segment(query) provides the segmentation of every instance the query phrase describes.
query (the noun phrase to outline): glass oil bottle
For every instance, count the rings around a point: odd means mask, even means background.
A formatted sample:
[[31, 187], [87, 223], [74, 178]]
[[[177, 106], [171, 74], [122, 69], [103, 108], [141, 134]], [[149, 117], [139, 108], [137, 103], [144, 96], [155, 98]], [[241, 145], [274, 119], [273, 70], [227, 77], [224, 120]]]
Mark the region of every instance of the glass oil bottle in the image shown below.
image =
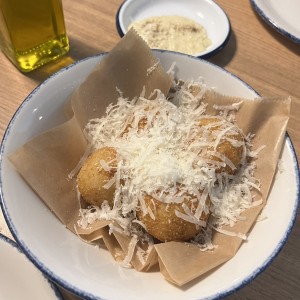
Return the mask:
[[29, 72], [43, 65], [60, 57], [68, 52], [69, 48], [69, 42], [66, 32], [62, 4], [61, 0], [0, 0], [0, 47], [3, 53], [23, 72]]

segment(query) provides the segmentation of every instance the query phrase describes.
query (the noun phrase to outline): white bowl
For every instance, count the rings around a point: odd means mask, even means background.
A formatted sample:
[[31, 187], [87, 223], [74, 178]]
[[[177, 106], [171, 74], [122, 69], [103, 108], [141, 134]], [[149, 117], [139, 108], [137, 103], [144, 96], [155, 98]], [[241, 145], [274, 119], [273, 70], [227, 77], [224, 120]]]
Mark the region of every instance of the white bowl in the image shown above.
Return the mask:
[[184, 0], [186, 1], [178, 0], [126, 0], [120, 7], [117, 13], [116, 20], [116, 25], [120, 36], [124, 36], [130, 24], [135, 21], [154, 16], [176, 15], [189, 18], [197, 22], [206, 28], [208, 36], [213, 43], [204, 51], [194, 55], [203, 58], [207, 58], [215, 54], [225, 47], [228, 41], [230, 33], [230, 23], [227, 16], [220, 6], [218, 6], [213, 0]]
[[18, 247], [16, 243], [0, 234], [0, 264], [1, 268], [0, 275], [0, 299], [11, 299], [52, 300], [59, 299], [63, 300], [63, 298], [57, 287], [45, 277], [43, 275], [27, 258]]
[[[164, 300], [217, 298], [225, 295], [239, 288], [251, 280], [269, 264], [283, 246], [290, 232], [295, 219], [299, 194], [299, 172], [295, 154], [290, 138], [286, 137], [281, 158], [285, 172], [278, 173], [264, 211], [267, 215], [268, 219], [255, 225], [249, 236], [248, 242], [243, 244], [235, 257], [200, 280], [196, 280], [182, 288], [176, 287], [164, 280], [162, 275], [157, 271], [146, 273], [137, 272], [132, 269], [123, 269], [115, 263], [107, 250], [94, 247], [83, 242], [75, 235], [65, 228], [60, 222], [47, 208], [27, 185], [7, 160], [7, 156], [32, 137], [64, 121], [63, 108], [65, 102], [73, 91], [105, 56], [104, 54], [80, 61], [56, 73], [34, 90], [25, 100], [13, 117], [6, 131], [0, 150], [0, 193], [3, 212], [14, 237], [27, 256], [34, 262], [37, 267], [55, 282], [81, 297], [89, 299], [164, 299]], [[168, 69], [175, 60], [178, 67], [178, 77], [185, 79], [203, 77], [208, 85], [223, 93], [235, 96], [251, 98], [257, 97], [257, 93], [245, 83], [223, 69], [203, 60], [189, 56], [171, 52], [154, 50], [153, 53], [157, 56], [164, 68]], [[277, 205], [282, 199], [286, 200], [284, 206]], [[264, 242], [268, 235], [268, 243]]]
[[274, 29], [284, 36], [288, 38], [296, 44], [300, 44], [300, 24], [299, 19], [300, 5], [300, 1], [290, 0], [264, 1], [265, 0], [250, 0], [251, 5], [260, 17], [264, 21]]

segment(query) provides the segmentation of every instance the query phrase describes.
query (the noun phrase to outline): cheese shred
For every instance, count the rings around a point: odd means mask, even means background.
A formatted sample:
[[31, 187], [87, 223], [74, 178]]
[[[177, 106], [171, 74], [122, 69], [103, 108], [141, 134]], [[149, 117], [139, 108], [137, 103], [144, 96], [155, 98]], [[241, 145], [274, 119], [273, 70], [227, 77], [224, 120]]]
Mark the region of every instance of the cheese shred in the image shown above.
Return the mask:
[[[145, 232], [146, 225], [137, 220], [136, 211], [141, 210], [144, 216], [148, 214], [155, 221], [155, 203], [150, 207], [145, 202], [146, 195], [167, 205], [173, 203], [182, 203], [182, 211], [175, 210], [175, 216], [202, 228], [200, 234], [192, 240], [203, 250], [211, 250], [215, 248], [211, 241], [211, 237], [213, 230], [223, 234], [246, 239], [246, 235], [222, 229], [223, 226], [232, 226], [239, 220], [243, 220], [241, 214], [245, 209], [262, 204], [262, 200], [253, 201], [252, 191], [260, 191], [260, 184], [253, 174], [256, 168], [255, 159], [264, 146], [252, 151], [252, 133], [244, 135], [244, 141], [235, 140], [235, 136], [241, 132], [234, 120], [234, 115], [242, 103], [237, 103], [230, 106], [215, 106], [217, 122], [199, 126], [199, 120], [214, 117], [206, 115], [207, 105], [203, 100], [208, 87], [200, 80], [183, 82], [173, 84], [173, 91], [166, 97], [157, 89], [151, 96], [151, 100], [145, 98], [144, 93], [132, 100], [124, 98], [121, 92], [116, 104], [109, 105], [106, 111], [106, 115], [101, 118], [90, 120], [85, 129], [86, 134], [90, 147], [88, 152], [103, 147], [113, 147], [117, 153], [117, 165], [114, 177], [105, 183], [104, 188], [108, 189], [115, 183], [114, 207], [109, 207], [105, 201], [101, 208], [93, 207], [80, 210], [81, 218], [79, 226], [86, 228], [97, 219], [111, 221], [110, 232], [118, 232], [131, 237], [127, 254], [122, 265], [128, 267], [136, 250], [141, 261], [147, 254], [137, 245], [142, 241], [152, 245], [154, 240]], [[235, 147], [243, 147], [242, 162], [238, 167], [225, 155], [219, 152], [218, 145], [225, 140]], [[216, 171], [225, 165], [236, 171], [234, 175]], [[107, 171], [111, 171], [110, 163], [101, 160], [99, 166]], [[184, 203], [185, 195], [190, 195], [194, 202], [191, 208]], [[208, 222], [201, 221], [202, 213], [211, 214]], [[150, 75], [155, 65], [147, 71]], [[72, 175], [77, 171], [78, 166]]]

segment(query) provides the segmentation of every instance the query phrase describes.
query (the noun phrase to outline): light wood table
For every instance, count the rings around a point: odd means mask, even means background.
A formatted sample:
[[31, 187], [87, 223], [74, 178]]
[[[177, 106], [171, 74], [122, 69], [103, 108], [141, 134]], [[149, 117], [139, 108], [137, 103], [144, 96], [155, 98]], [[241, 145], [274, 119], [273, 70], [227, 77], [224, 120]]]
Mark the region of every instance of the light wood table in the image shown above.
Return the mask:
[[[235, 74], [251, 86], [263, 96], [291, 96], [293, 100], [290, 120], [288, 126], [288, 131], [296, 151], [298, 159], [300, 158], [300, 58], [300, 47], [278, 33], [263, 22], [253, 10], [248, 0], [218, 0], [217, 2], [226, 12], [231, 22], [232, 32], [227, 46], [218, 54], [209, 60]], [[102, 52], [108, 52], [120, 39], [116, 29], [115, 20], [116, 13], [122, 1], [118, 0], [63, 0], [67, 30], [70, 41], [70, 53], [61, 60], [25, 75], [21, 73], [0, 52], [0, 137], [1, 139], [13, 114], [24, 99], [34, 88], [51, 74], [62, 67], [81, 59]], [[284, 248], [267, 269], [249, 284], [225, 299], [300, 299], [300, 219], [298, 215], [292, 232]], [[1, 213], [0, 214], [0, 232], [11, 237]], [[66, 297], [71, 299], [71, 296], [65, 293]]]

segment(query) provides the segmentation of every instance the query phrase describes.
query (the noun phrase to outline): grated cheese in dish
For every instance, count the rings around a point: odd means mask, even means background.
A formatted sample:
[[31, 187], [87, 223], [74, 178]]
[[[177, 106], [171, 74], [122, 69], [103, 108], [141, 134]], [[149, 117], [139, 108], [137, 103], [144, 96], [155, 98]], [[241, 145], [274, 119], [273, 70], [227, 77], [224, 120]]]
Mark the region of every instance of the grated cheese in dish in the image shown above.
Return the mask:
[[[151, 100], [141, 96], [131, 100], [124, 98], [121, 93], [116, 104], [109, 105], [103, 118], [90, 120], [85, 129], [85, 133], [90, 145], [88, 152], [104, 147], [114, 148], [117, 153], [117, 161], [110, 164], [100, 159], [98, 167], [108, 171], [114, 168], [114, 175], [103, 187], [108, 189], [115, 184], [115, 191], [112, 208], [105, 200], [101, 207], [92, 206], [86, 209], [81, 209], [79, 226], [86, 228], [98, 219], [111, 221], [110, 232], [119, 232], [132, 238], [124, 264], [128, 265], [136, 248], [141, 260], [143, 251], [138, 245], [138, 241], [146, 242], [153, 248], [153, 238], [146, 232], [147, 226], [137, 219], [137, 211], [141, 211], [155, 221], [155, 212], [145, 202], [146, 194], [168, 206], [174, 203], [181, 205], [182, 211], [174, 211], [177, 217], [201, 227], [200, 232], [191, 240], [203, 250], [215, 249], [211, 241], [212, 230], [246, 239], [245, 235], [222, 229], [224, 225], [232, 226], [241, 218], [241, 213], [252, 206], [260, 204], [260, 200], [253, 201], [252, 189], [260, 190], [260, 183], [254, 176], [256, 151], [252, 151], [253, 134], [244, 135], [235, 122], [234, 117], [240, 103], [231, 106], [215, 107], [217, 116], [206, 116], [207, 104], [203, 102], [203, 96], [207, 88], [201, 81], [190, 81], [177, 83], [167, 99], [159, 90], [154, 91], [155, 99]], [[238, 167], [227, 157], [218, 152], [218, 144], [225, 140], [236, 148], [242, 148], [241, 160]], [[191, 209], [183, 202], [187, 194], [196, 200], [195, 209]], [[211, 118], [218, 120], [199, 127], [199, 121]], [[201, 220], [202, 212], [210, 215], [208, 222]], [[234, 138], [238, 135], [243, 135], [243, 141]], [[222, 171], [226, 166], [233, 172]], [[210, 205], [207, 205], [207, 196], [210, 200]]]
[[198, 54], [206, 50], [213, 43], [208, 36], [207, 31], [201, 24], [187, 17], [170, 15], [164, 16], [155, 16], [136, 21], [131, 24], [128, 29], [132, 27], [139, 33], [151, 48], [156, 48], [181, 52], [192, 55]]

